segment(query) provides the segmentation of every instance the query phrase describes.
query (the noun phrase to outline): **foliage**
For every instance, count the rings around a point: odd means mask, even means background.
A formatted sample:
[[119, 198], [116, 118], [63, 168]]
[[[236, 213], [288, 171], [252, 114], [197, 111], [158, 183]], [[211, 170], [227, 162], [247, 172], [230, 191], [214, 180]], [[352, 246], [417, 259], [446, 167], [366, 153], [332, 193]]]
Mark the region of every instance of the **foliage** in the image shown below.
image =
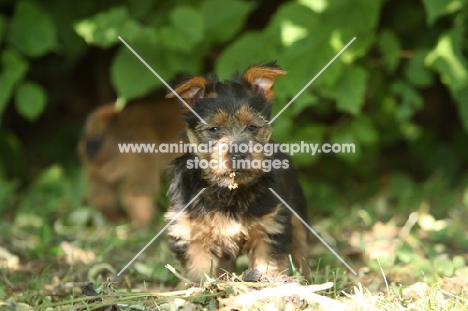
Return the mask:
[[[18, 112], [29, 119], [35, 119], [43, 109], [42, 107], [45, 100], [45, 93], [40, 85], [28, 83], [24, 78], [28, 68], [28, 58], [34, 59], [53, 51], [57, 43], [57, 30], [52, 19], [48, 13], [40, 7], [37, 3], [29, 1], [18, 1], [15, 6], [13, 15], [7, 23], [4, 15], [1, 16], [0, 29], [5, 28], [5, 39], [7, 46], [1, 50], [2, 70], [0, 78], [2, 89], [2, 96], [0, 99], [0, 111], [2, 113], [12, 94], [15, 94]], [[26, 101], [32, 97], [39, 97], [32, 101], [32, 107], [30, 111]]]
[[[427, 177], [438, 166], [451, 179], [459, 177], [456, 172], [463, 168], [468, 156], [463, 140], [468, 137], [459, 124], [468, 130], [468, 79], [465, 38], [467, 1], [404, 1], [365, 0], [357, 2], [349, 0], [316, 1], [312, 0], [284, 1], [260, 30], [248, 17], [257, 9], [264, 9], [267, 4], [238, 0], [221, 1], [212, 0], [159, 2], [126, 0], [97, 2], [91, 0], [78, 2], [22, 0], [8, 4], [13, 11], [0, 15], [0, 39], [3, 43], [0, 52], [0, 114], [12, 100], [17, 113], [33, 122], [43, 113], [51, 95], [47, 93], [34, 72], [42, 57], [53, 54], [64, 56], [64, 63], [74, 64], [86, 50], [86, 45], [107, 49], [117, 48], [110, 70], [111, 81], [121, 102], [146, 95], [163, 84], [120, 40], [119, 36], [167, 82], [181, 73], [205, 73], [207, 65], [223, 78], [254, 63], [276, 60], [289, 72], [287, 76], [277, 80], [275, 113], [294, 97], [353, 37], [357, 38], [297, 99], [274, 123], [276, 139], [283, 142], [308, 142], [355, 143], [355, 154], [339, 154], [335, 156], [296, 154], [293, 160], [307, 172], [318, 172], [312, 165], [319, 161], [331, 169], [319, 172], [323, 180], [334, 181], [342, 170], [350, 171], [354, 176], [368, 180], [379, 177], [380, 170], [409, 169], [418, 177]], [[444, 113], [452, 110], [456, 106], [458, 119], [438, 127], [429, 122], [421, 123], [417, 117], [434, 111]], [[422, 150], [443, 150], [453, 161], [448, 162], [436, 152], [426, 153]], [[438, 137], [438, 131], [453, 132], [444, 142]], [[415, 169], [407, 167], [408, 160], [419, 163]], [[382, 157], [392, 158], [382, 168]], [[404, 160], [398, 160], [398, 153], [404, 153]], [[443, 118], [455, 118], [453, 114]]]

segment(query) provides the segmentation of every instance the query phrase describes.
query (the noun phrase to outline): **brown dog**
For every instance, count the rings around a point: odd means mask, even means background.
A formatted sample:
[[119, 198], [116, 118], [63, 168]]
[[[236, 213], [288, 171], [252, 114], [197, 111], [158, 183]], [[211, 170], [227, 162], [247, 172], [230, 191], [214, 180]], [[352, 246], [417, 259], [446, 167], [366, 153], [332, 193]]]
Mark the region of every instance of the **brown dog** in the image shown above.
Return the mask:
[[144, 100], [133, 103], [127, 106], [120, 112], [115, 109], [114, 104], [107, 104], [97, 109], [88, 116], [83, 132], [78, 144], [78, 152], [85, 169], [89, 186], [89, 197], [90, 203], [99, 209], [111, 222], [117, 222], [125, 219], [125, 214], [120, 207], [120, 205], [135, 225], [146, 225], [154, 216], [154, 197], [159, 194], [161, 178], [171, 161], [180, 154], [176, 153], [147, 152], [128, 149], [126, 153], [119, 149], [119, 144], [153, 144], [156, 151], [161, 144], [176, 143], [180, 142], [180, 133], [184, 128], [183, 122], [180, 116], [180, 108], [175, 101], [166, 98], [158, 100]]

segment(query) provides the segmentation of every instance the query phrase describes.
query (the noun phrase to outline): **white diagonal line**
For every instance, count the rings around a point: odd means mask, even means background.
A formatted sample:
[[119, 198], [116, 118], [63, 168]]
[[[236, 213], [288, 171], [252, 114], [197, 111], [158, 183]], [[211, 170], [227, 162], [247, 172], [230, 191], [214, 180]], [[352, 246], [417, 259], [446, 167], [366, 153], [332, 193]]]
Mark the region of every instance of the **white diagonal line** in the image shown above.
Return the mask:
[[189, 203], [187, 203], [185, 207], [181, 210], [167, 223], [165, 227], [161, 229], [159, 233], [149, 242], [146, 245], [146, 246], [141, 249], [139, 253], [136, 254], [133, 258], [117, 275], [118, 277], [124, 271], [142, 254], [164, 231], [180, 216], [182, 212], [184, 212], [187, 207], [207, 188], [202, 188], [198, 194], [191, 199]]
[[119, 36], [118, 35], [119, 40], [140, 60], [163, 84], [180, 100], [185, 104], [190, 111], [196, 115], [203, 124], [208, 124], [192, 109], [193, 108], [184, 101], [179, 95], [176, 91], [171, 88], [162, 78], [159, 74], [152, 69], [146, 61], [142, 58], [131, 48], [129, 44], [128, 44]]
[[282, 198], [271, 188], [268, 189], [288, 208], [305, 226], [333, 253], [354, 275], [358, 275], [357, 274], [354, 269], [350, 268], [352, 267], [346, 263], [337, 253], [333, 248], [327, 244], [325, 240], [318, 235], [309, 225], [309, 224], [302, 219]]
[[283, 113], [285, 109], [286, 109], [301, 95], [303, 91], [309, 87], [323, 72], [323, 71], [327, 69], [329, 65], [335, 61], [342, 53], [356, 38], [355, 36], [346, 46], [341, 49], [338, 53], [322, 70], [305, 85], [301, 91], [297, 93], [295, 97], [289, 101], [289, 102], [286, 106], [282, 108], [280, 112], [278, 112], [276, 116], [267, 123], [271, 124], [279, 115]]

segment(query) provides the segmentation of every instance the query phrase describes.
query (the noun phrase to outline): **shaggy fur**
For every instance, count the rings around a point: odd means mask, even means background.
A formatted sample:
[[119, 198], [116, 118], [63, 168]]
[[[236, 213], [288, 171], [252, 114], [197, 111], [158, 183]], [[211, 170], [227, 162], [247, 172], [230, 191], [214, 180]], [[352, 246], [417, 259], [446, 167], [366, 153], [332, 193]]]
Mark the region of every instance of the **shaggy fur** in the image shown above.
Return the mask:
[[89, 189], [89, 202], [103, 213], [106, 218], [113, 222], [123, 221], [127, 216], [135, 225], [146, 225], [152, 220], [155, 211], [154, 198], [160, 191], [160, 180], [170, 163], [178, 155], [173, 153], [119, 153], [118, 143], [146, 143], [158, 145], [162, 143], [178, 143], [184, 127], [178, 104], [174, 100], [166, 99], [158, 100], [145, 100], [133, 103], [127, 106], [121, 111], [116, 111], [114, 103], [102, 106], [88, 116], [83, 132], [78, 144], [78, 152], [86, 173]]
[[[205, 273], [217, 275], [224, 270], [235, 272], [235, 259], [242, 254], [248, 254], [251, 267], [267, 274], [276, 274], [288, 271], [288, 254], [292, 254], [297, 267], [303, 267], [303, 273], [307, 273], [304, 263], [308, 256], [307, 230], [274, 195], [268, 188], [275, 190], [303, 219], [307, 219], [306, 201], [289, 157], [281, 152], [267, 157], [264, 152], [241, 152], [234, 150], [221, 150], [220, 144], [269, 144], [272, 129], [268, 122], [274, 97], [273, 86], [276, 77], [287, 74], [274, 63], [264, 65], [251, 67], [241, 74], [236, 74], [230, 81], [220, 82], [216, 76], [203, 77], [199, 76], [192, 77], [177, 85], [175, 90], [207, 124], [203, 124], [191, 110], [182, 104], [182, 115], [186, 123], [186, 141], [195, 144], [212, 144], [214, 150], [187, 153], [176, 159], [174, 177], [169, 190], [170, 206], [165, 218], [169, 221], [186, 206], [188, 202], [204, 188], [204, 192], [168, 227], [170, 247], [182, 264], [185, 276], [195, 282], [202, 280]], [[251, 161], [275, 160], [282, 164], [282, 168], [266, 171], [261, 168], [239, 168], [235, 164], [240, 159]], [[225, 163], [226, 167], [192, 167], [196, 160], [217, 161]]]

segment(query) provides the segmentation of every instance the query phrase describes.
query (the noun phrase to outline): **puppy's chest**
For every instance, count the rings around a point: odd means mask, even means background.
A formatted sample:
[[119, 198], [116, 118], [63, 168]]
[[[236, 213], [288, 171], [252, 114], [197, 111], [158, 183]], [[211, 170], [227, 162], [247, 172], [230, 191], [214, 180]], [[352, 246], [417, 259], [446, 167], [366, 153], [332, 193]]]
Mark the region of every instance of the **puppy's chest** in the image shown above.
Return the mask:
[[190, 217], [188, 213], [183, 213], [169, 229], [170, 235], [189, 242], [190, 243], [202, 243], [205, 249], [210, 251], [219, 255], [226, 254], [238, 255], [249, 250], [251, 246], [259, 241], [267, 241], [271, 235], [280, 234], [284, 229], [284, 227], [279, 219], [278, 212], [280, 206], [278, 206], [269, 213], [261, 216], [242, 216], [235, 219], [222, 212], [211, 212], [205, 213], [196, 217]]
[[248, 238], [249, 234], [251, 234], [255, 231], [260, 231], [261, 229], [259, 222], [253, 219], [242, 218], [237, 220], [229, 217], [219, 212], [213, 212], [191, 219], [191, 240], [211, 241], [220, 244], [225, 244], [222, 242], [240, 242]]

